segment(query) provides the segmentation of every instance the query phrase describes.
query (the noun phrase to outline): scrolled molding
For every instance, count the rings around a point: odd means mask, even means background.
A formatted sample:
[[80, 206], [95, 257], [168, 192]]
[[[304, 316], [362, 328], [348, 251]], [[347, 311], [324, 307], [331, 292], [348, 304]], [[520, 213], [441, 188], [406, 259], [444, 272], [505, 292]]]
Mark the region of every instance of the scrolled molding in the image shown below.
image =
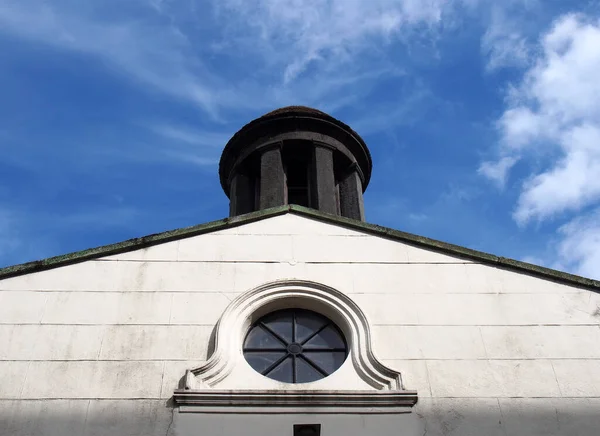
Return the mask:
[[[242, 294], [230, 303], [222, 315], [216, 327], [215, 350], [207, 363], [200, 367], [188, 371], [185, 378], [185, 390], [176, 392], [188, 391], [212, 389], [220, 389], [220, 384], [233, 373], [237, 366], [246, 364], [242, 352], [242, 342], [250, 324], [259, 317], [273, 310], [291, 307], [305, 308], [319, 312], [336, 322], [347, 337], [350, 355], [355, 373], [374, 391], [402, 391], [413, 395], [416, 402], [416, 391], [405, 391], [400, 373], [389, 369], [376, 359], [372, 351], [370, 329], [366, 317], [360, 308], [347, 296], [334, 288], [313, 282], [297, 280], [286, 280], [267, 283]], [[289, 389], [319, 389], [318, 385], [312, 388], [310, 383], [301, 385], [289, 385]]]

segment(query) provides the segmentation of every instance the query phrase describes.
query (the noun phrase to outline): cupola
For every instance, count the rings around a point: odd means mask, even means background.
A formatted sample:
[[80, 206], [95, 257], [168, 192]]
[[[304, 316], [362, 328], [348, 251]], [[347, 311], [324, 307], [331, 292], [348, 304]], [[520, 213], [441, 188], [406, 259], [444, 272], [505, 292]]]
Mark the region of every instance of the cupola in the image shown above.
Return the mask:
[[289, 106], [270, 112], [246, 125], [234, 135], [226, 145], [221, 157], [219, 171], [221, 184], [230, 201], [230, 217], [260, 210], [290, 204], [294, 204], [311, 208], [327, 213], [364, 221], [363, 193], [369, 182], [372, 166], [371, 156], [363, 139], [347, 125], [323, 112], [303, 106]]

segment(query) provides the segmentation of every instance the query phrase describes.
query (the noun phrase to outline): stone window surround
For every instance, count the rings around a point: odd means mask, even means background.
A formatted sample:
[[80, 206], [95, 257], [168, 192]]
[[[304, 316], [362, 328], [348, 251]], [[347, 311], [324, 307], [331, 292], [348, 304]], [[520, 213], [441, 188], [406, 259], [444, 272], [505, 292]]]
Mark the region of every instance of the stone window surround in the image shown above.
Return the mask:
[[[215, 350], [206, 363], [198, 368], [186, 371], [184, 389], [175, 389], [174, 400], [182, 412], [231, 412], [262, 407], [274, 412], [312, 409], [343, 411], [351, 410], [357, 413], [408, 412], [417, 401], [417, 392], [405, 390], [399, 373], [388, 368], [378, 361], [372, 351], [369, 324], [362, 310], [347, 296], [334, 288], [314, 282], [295, 280], [285, 280], [265, 284], [244, 293], [231, 302], [222, 315], [215, 329]], [[250, 326], [261, 317], [273, 311], [290, 308], [300, 308], [318, 312], [330, 319], [341, 329], [348, 343], [349, 356], [339, 372], [347, 366], [346, 373], [354, 382], [331, 376], [311, 383], [295, 384], [280, 383], [266, 378], [257, 373], [249, 366], [242, 353], [243, 340]], [[251, 373], [266, 380], [264, 388], [243, 388]]]

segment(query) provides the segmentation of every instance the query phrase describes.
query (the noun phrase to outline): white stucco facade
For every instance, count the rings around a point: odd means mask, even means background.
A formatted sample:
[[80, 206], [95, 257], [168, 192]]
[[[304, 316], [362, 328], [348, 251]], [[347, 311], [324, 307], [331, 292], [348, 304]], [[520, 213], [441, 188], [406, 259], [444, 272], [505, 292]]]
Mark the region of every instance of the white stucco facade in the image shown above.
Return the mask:
[[[0, 435], [178, 435], [287, 434], [289, 419], [260, 414], [180, 414], [172, 399], [174, 390], [184, 387], [186, 370], [201, 368], [213, 352], [215, 325], [232, 302], [249, 291], [273, 282], [297, 281], [316, 283], [331, 288], [353, 302], [366, 317], [371, 352], [380, 364], [401, 374], [404, 389], [418, 391], [418, 402], [400, 422], [393, 416], [348, 414], [315, 416], [308, 412], [296, 414], [294, 422], [327, 422], [330, 430], [322, 435], [346, 434], [363, 426], [357, 434], [406, 435], [597, 435], [600, 427], [600, 293], [454, 257], [290, 213], [234, 227], [111, 256], [0, 280]], [[286, 389], [244, 367], [223, 382], [222, 389]], [[355, 390], [374, 390], [348, 364], [315, 389], [339, 390], [345, 383]]]

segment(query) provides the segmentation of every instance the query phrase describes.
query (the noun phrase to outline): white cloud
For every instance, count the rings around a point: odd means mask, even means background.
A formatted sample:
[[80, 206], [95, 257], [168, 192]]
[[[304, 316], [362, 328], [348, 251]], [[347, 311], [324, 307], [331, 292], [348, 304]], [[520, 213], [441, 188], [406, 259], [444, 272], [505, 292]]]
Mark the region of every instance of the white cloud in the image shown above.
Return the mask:
[[585, 125], [568, 128], [561, 134], [560, 143], [565, 156], [557, 162], [554, 167], [543, 173], [534, 176], [525, 182], [514, 215], [515, 219], [520, 223], [525, 223], [535, 218], [547, 218], [567, 210], [578, 210], [587, 205], [597, 202], [600, 197], [600, 125]]
[[513, 166], [517, 161], [517, 159], [513, 157], [504, 157], [496, 161], [483, 162], [478, 169], [478, 173], [485, 176], [493, 181], [502, 189], [505, 185], [508, 173]]
[[576, 211], [600, 199], [600, 179], [597, 175], [600, 168], [600, 82], [597, 78], [600, 70], [600, 22], [590, 20], [578, 15], [566, 15], [557, 20], [549, 31], [541, 38], [538, 57], [533, 64], [525, 73], [521, 82], [511, 90], [508, 96], [508, 107], [498, 122], [501, 139], [502, 158], [496, 163], [485, 163], [480, 172], [493, 180], [503, 180], [507, 172], [507, 162], [515, 161], [525, 156], [537, 156], [552, 155], [558, 152], [562, 157], [540, 172], [534, 173], [524, 182], [514, 217], [521, 225], [533, 220], [544, 220], [566, 211]]
[[559, 233], [562, 239], [558, 246], [558, 251], [559, 259], [554, 266], [563, 269], [569, 270], [580, 275], [591, 278], [600, 279], [600, 209], [597, 209], [590, 214], [576, 218], [564, 225], [559, 229]]

